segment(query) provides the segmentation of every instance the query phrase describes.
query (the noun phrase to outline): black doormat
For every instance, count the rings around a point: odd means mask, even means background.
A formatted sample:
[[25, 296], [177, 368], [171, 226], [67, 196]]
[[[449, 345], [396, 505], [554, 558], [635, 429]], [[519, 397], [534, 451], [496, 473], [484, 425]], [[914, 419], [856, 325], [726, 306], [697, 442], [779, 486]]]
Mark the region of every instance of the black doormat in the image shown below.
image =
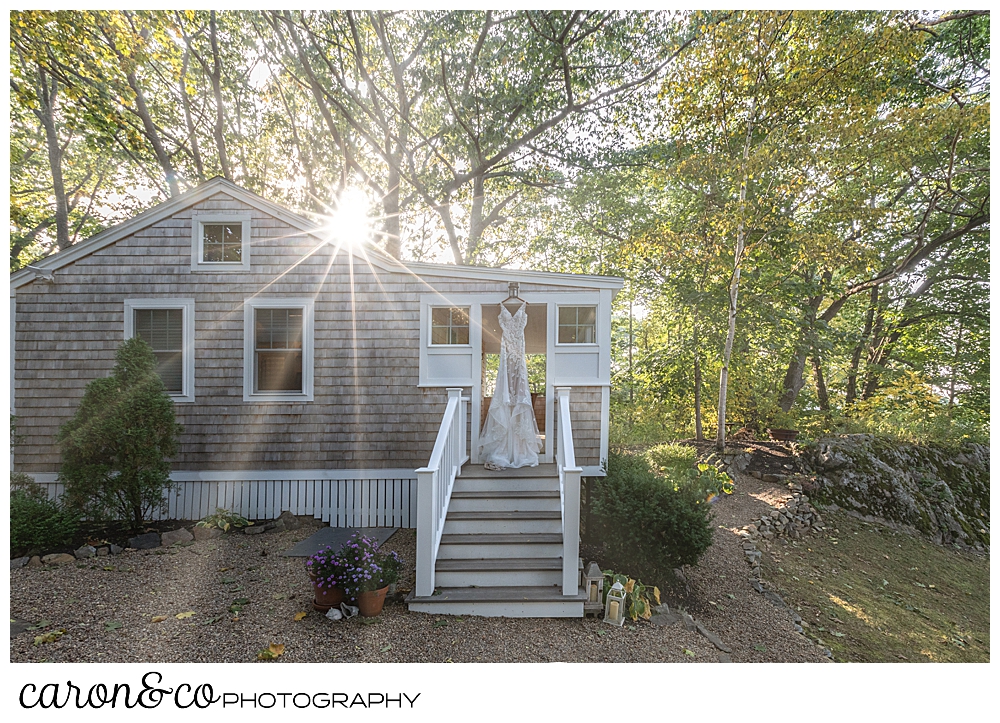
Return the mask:
[[300, 557], [307, 557], [328, 546], [337, 551], [355, 532], [359, 532], [378, 541], [379, 546], [400, 528], [342, 528], [324, 527], [308, 538], [300, 542], [289, 550], [280, 554], [285, 556]]

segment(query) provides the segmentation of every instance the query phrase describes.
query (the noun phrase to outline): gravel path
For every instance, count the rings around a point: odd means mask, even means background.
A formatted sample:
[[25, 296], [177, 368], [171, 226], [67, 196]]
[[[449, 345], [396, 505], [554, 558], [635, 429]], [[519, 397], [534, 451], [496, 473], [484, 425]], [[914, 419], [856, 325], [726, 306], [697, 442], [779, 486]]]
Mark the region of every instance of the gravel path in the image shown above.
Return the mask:
[[[48, 625], [11, 637], [11, 662], [250, 662], [272, 642], [286, 645], [281, 662], [718, 662], [721, 654], [707, 639], [679, 624], [661, 628], [643, 621], [619, 629], [595, 619], [520, 619], [437, 616], [409, 612], [401, 598], [387, 601], [383, 614], [367, 623], [357, 619], [333, 623], [311, 608], [311, 590], [301, 558], [287, 558], [278, 554], [314, 532], [314, 527], [254, 536], [237, 534], [168, 549], [126, 552], [119, 556], [49, 568], [23, 568], [11, 572], [11, 618]], [[821, 651], [794, 631], [789, 611], [776, 608], [749, 587], [747, 569], [734, 531], [756, 516], [782, 489], [741, 475], [735, 494], [716, 504], [716, 540], [697, 569], [690, 572], [688, 594], [675, 600], [731, 648], [733, 662], [824, 661]], [[400, 530], [385, 544], [411, 561], [415, 559], [415, 531]], [[66, 631], [56, 642], [33, 645], [34, 636], [59, 628]], [[237, 617], [228, 609], [238, 599], [247, 599]], [[412, 586], [412, 578], [399, 583], [403, 589]], [[300, 622], [293, 619], [298, 612], [308, 613]], [[154, 616], [167, 616], [162, 622], [152, 623]], [[179, 620], [178, 613], [195, 613]]]

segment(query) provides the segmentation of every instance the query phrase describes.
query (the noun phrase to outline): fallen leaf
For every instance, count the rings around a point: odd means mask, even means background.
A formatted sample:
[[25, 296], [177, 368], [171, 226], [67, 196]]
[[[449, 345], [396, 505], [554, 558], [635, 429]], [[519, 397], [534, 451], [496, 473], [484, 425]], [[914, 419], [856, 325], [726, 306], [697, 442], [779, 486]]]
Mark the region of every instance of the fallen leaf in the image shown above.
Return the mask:
[[727, 597], [734, 600], [736, 599], [734, 594], [727, 594]]
[[836, 637], [841, 638], [846, 636], [844, 635], [846, 634], [835, 631], [831, 631], [831, 634]]
[[272, 595], [273, 599], [277, 600], [281, 600], [286, 599], [286, 595], [284, 594], [279, 593]]
[[443, 627], [448, 625], [448, 621], [438, 621], [438, 622], [433, 623], [432, 628], [438, 628]]
[[272, 643], [266, 648], [259, 651], [257, 655], [257, 660], [273, 660], [283, 655], [286, 647], [282, 644]]
[[449, 657], [443, 662], [448, 663], [452, 663], [454, 662], [451, 657]]
[[106, 631], [110, 631], [118, 629], [124, 625], [120, 622], [116, 621], [105, 621], [105, 627]]
[[302, 620], [303, 619], [307, 616], [307, 612], [299, 612], [295, 614], [293, 619], [297, 622]]
[[384, 653], [387, 652], [392, 649], [392, 644], [388, 644], [380, 648], [380, 652]]
[[189, 618], [195, 615], [195, 611], [188, 611], [180, 613], [175, 615], [175, 618], [180, 620]]
[[718, 604], [717, 603], [713, 601], [708, 601], [708, 603], [714, 606]]
[[64, 634], [65, 630], [64, 629], [60, 629], [34, 637], [34, 645], [37, 646], [44, 643], [51, 643], [56, 641]]
[[103, 569], [105, 571], [114, 571], [115, 568], [112, 566], [104, 566]]
[[692, 651], [688, 649], [685, 648], [683, 651], [685, 655], [687, 655], [691, 657], [696, 657], [696, 654]]
[[755, 646], [754, 644], [754, 649], [759, 652], [766, 652], [766, 646], [762, 644], [756, 644]]

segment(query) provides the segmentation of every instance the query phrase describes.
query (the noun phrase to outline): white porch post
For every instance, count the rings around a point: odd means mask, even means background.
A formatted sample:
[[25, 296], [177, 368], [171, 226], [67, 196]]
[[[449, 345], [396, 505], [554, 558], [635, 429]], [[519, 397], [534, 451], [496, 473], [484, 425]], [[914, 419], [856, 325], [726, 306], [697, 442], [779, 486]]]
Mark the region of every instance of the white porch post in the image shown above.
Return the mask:
[[577, 595], [579, 591], [579, 573], [578, 569], [579, 547], [579, 530], [582, 469], [576, 465], [575, 454], [570, 417], [570, 403], [571, 387], [555, 387], [556, 395], [559, 408], [559, 444], [561, 448], [558, 457], [564, 466], [560, 469], [562, 487], [563, 519], [563, 572], [562, 579], [563, 595]]
[[463, 388], [447, 388], [447, 393], [449, 401], [454, 398], [458, 399], [457, 416], [457, 429], [459, 445], [458, 454], [458, 467], [456, 471], [456, 476], [461, 476], [461, 467], [466, 458], [467, 450], [467, 426], [466, 399], [462, 397]]
[[438, 506], [437, 497], [436, 471], [425, 467], [416, 470], [417, 480], [417, 530], [416, 553], [416, 578], [415, 595], [421, 597], [432, 596], [435, 585], [435, 571], [434, 548], [436, 540], [435, 517]]

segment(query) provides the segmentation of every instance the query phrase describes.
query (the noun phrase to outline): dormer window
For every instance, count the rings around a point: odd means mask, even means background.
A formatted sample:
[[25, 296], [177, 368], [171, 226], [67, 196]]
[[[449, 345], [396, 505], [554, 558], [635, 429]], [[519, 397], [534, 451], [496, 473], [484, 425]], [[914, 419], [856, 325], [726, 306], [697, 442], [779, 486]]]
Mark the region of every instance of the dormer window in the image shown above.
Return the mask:
[[250, 214], [203, 214], [192, 216], [192, 270], [201, 271], [249, 270]]

